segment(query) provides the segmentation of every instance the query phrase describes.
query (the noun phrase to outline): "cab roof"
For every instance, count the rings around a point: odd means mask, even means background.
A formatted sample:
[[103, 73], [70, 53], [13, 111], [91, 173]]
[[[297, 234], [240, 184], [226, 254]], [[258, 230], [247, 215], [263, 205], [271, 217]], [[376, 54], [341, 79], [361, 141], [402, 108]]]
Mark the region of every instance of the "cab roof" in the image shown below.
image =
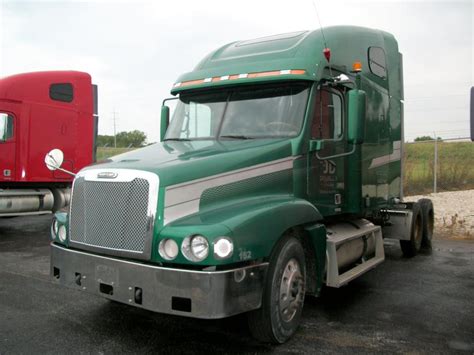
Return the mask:
[[339, 68], [344, 72], [350, 72], [353, 62], [358, 61], [362, 63], [362, 75], [372, 76], [371, 79], [376, 80], [381, 79], [370, 73], [367, 55], [368, 48], [372, 46], [381, 47], [385, 50], [388, 62], [399, 63], [398, 44], [392, 35], [383, 31], [361, 27], [351, 26], [335, 26], [323, 28], [324, 38], [321, 29], [310, 31], [301, 31], [248, 40], [233, 42], [223, 46], [212, 52], [199, 62], [193, 71], [181, 75], [170, 92], [175, 95], [186, 90], [247, 83], [264, 82], [279, 80], [302, 80], [319, 81], [323, 76], [323, 70], [328, 64], [323, 53], [326, 44], [331, 50], [330, 66]]

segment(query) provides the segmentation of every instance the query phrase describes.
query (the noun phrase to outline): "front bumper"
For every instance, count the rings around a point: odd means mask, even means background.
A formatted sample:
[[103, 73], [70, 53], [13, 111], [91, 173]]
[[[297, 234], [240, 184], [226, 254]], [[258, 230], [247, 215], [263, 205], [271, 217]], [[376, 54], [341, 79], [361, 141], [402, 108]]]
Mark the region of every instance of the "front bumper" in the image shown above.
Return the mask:
[[168, 268], [96, 255], [67, 248], [51, 243], [51, 272], [54, 282], [76, 289], [102, 296], [109, 299], [157, 312], [206, 319], [217, 319], [256, 309], [261, 306], [262, 292], [268, 263], [223, 271], [195, 271]]

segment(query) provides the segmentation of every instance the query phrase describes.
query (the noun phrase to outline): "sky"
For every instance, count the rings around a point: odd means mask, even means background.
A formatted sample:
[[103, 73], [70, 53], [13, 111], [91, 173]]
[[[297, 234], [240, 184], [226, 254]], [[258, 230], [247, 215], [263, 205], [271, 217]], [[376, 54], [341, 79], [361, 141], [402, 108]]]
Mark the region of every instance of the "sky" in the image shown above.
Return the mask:
[[200, 0], [160, 1], [84, 1], [0, 0], [0, 77], [23, 72], [47, 70], [76, 70], [88, 72], [99, 87], [99, 134], [114, 134], [113, 112], [115, 111], [117, 132], [137, 129], [146, 132], [149, 142], [157, 141], [159, 136], [159, 118], [162, 99], [170, 97], [170, 89], [180, 74], [190, 71], [209, 52], [230, 42], [301, 30], [320, 28], [313, 3], [317, 7], [322, 26], [342, 25], [356, 25], [381, 29], [394, 34], [404, 59], [405, 109], [405, 140], [424, 135], [452, 138], [469, 136], [469, 90], [474, 84], [474, 0], [424, 1], [259, 0], [219, 1]]

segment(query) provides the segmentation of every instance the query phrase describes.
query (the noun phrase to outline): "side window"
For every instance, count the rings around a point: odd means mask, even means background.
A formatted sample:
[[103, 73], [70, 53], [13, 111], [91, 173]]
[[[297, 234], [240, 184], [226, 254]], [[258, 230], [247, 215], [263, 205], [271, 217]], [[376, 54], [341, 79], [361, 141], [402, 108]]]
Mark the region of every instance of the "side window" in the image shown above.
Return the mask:
[[0, 142], [6, 141], [12, 138], [13, 138], [14, 130], [14, 126], [13, 116], [5, 113], [0, 113]]
[[185, 113], [189, 116], [188, 121], [189, 119], [189, 135], [185, 138], [190, 138], [209, 137], [213, 135], [211, 131], [211, 108], [206, 105], [193, 102], [190, 102], [187, 108], [188, 112]]
[[52, 100], [64, 102], [72, 102], [74, 98], [74, 92], [73, 87], [71, 83], [56, 83], [50, 85], [49, 95]]
[[343, 103], [341, 94], [339, 92], [327, 89], [321, 89], [316, 93], [315, 109], [311, 131], [312, 139], [337, 139], [341, 137], [343, 132]]
[[369, 67], [371, 72], [375, 75], [381, 78], [385, 79], [387, 76], [385, 53], [383, 49], [379, 47], [369, 47], [368, 54]]

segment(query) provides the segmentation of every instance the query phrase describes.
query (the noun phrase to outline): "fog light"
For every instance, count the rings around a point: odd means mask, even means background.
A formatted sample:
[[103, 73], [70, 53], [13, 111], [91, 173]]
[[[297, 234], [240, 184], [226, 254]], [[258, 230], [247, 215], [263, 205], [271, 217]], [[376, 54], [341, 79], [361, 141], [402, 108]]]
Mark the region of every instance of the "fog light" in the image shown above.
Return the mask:
[[61, 225], [58, 230], [58, 236], [61, 242], [65, 242], [66, 241], [67, 231], [65, 226], [63, 225]]
[[194, 262], [198, 262], [204, 260], [208, 256], [209, 252], [209, 244], [207, 240], [204, 236], [199, 235], [190, 236], [185, 238], [182, 243], [181, 250], [184, 256], [189, 260]]
[[58, 234], [59, 224], [57, 220], [55, 219], [54, 219], [51, 226], [51, 239], [54, 240]]
[[177, 244], [174, 240], [170, 239], [163, 239], [159, 244], [159, 253], [162, 258], [166, 260], [171, 260], [175, 259], [178, 254], [179, 249]]
[[214, 256], [218, 259], [223, 259], [228, 258], [232, 255], [233, 251], [233, 244], [231, 239], [227, 237], [219, 237], [214, 243]]

